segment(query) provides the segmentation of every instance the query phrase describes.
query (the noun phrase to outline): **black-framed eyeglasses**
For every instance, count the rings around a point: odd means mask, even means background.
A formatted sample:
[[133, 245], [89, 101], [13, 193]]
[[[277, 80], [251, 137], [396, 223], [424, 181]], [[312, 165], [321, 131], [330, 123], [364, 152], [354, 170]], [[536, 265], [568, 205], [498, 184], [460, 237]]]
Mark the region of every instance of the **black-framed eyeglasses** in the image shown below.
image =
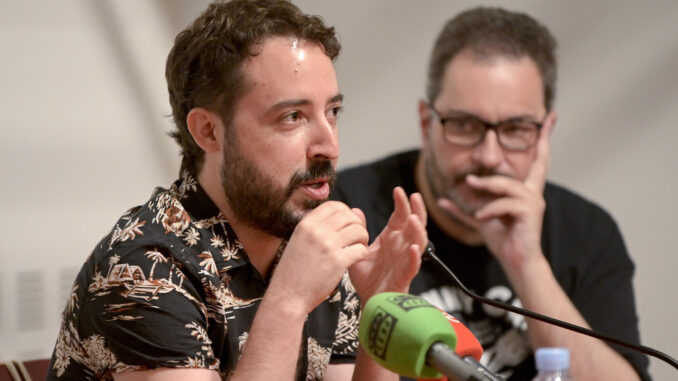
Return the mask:
[[506, 120], [496, 123], [490, 123], [482, 120], [476, 116], [468, 114], [463, 114], [443, 117], [434, 109], [432, 105], [428, 105], [434, 116], [439, 120], [443, 130], [443, 135], [446, 141], [451, 144], [464, 147], [472, 147], [478, 145], [484, 140], [488, 129], [494, 130], [497, 135], [499, 143], [503, 149], [514, 151], [521, 151], [526, 150], [532, 147], [537, 143], [543, 123], [536, 122], [517, 118]]

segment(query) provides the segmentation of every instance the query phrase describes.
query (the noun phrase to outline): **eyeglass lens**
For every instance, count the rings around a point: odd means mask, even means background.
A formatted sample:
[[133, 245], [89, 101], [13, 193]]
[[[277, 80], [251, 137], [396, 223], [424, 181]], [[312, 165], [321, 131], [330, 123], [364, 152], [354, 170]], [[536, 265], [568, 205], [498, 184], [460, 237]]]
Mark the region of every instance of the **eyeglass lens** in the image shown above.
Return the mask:
[[453, 144], [465, 146], [473, 146], [483, 142], [487, 129], [493, 129], [496, 131], [500, 144], [505, 148], [513, 150], [522, 150], [527, 149], [534, 145], [538, 138], [538, 132], [539, 128], [537, 124], [525, 121], [508, 121], [494, 125], [487, 124], [475, 118], [465, 117], [467, 118], [445, 118], [443, 126], [446, 140]]

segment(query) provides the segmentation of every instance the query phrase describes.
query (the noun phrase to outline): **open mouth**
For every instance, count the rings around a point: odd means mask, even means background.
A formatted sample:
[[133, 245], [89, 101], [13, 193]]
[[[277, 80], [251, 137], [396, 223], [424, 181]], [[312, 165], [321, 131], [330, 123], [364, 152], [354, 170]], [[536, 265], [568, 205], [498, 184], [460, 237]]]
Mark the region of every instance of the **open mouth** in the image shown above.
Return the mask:
[[319, 179], [315, 179], [301, 184], [300, 188], [302, 192], [306, 194], [307, 197], [318, 200], [324, 200], [328, 198], [330, 193], [329, 178], [321, 178]]
[[314, 189], [318, 189], [326, 182], [322, 181], [317, 181], [319, 182], [307, 183], [306, 185]]
[[327, 179], [325, 178], [319, 178], [321, 179], [316, 179], [302, 184], [303, 186], [307, 186], [314, 189], [318, 189], [322, 187], [323, 185], [327, 183]]

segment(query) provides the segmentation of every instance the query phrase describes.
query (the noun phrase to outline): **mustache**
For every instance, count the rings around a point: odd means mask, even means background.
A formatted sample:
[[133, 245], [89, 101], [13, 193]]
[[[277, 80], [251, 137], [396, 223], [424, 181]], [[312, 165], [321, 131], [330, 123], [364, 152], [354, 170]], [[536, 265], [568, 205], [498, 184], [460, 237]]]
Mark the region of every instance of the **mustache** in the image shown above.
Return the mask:
[[288, 185], [286, 192], [287, 197], [291, 196], [295, 189], [304, 183], [309, 182], [322, 178], [327, 178], [330, 188], [333, 189], [336, 179], [336, 172], [330, 160], [313, 160], [308, 166], [307, 171], [298, 171], [294, 173]]
[[515, 177], [508, 174], [493, 168], [490, 168], [482, 166], [477, 166], [468, 170], [457, 173], [453, 178], [454, 186], [465, 182], [465, 180], [468, 175], [473, 175], [478, 177], [493, 176], [502, 176], [511, 178]]

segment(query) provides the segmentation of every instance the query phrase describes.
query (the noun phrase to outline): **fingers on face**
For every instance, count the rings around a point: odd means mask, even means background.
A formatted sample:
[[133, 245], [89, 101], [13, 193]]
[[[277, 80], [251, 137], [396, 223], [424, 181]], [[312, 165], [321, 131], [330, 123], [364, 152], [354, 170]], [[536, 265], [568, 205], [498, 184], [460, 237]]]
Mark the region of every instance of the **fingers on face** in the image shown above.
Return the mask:
[[368, 233], [366, 229], [364, 216], [361, 211], [359, 213], [354, 210], [346, 208], [347, 209], [340, 210], [326, 217], [323, 223], [325, 224], [329, 234], [337, 234], [337, 238], [346, 246], [351, 244], [358, 243], [366, 245], [368, 241]]
[[312, 210], [307, 214], [303, 220], [314, 221], [321, 221], [331, 215], [339, 211], [347, 210], [349, 209], [347, 205], [341, 202], [337, 201], [327, 201]]
[[507, 216], [519, 217], [528, 214], [530, 210], [535, 207], [544, 208], [544, 202], [542, 201], [537, 203], [523, 199], [511, 198], [501, 198], [489, 203], [475, 213], [475, 217], [480, 220], [485, 220]]
[[356, 209], [350, 209], [346, 204], [335, 201], [328, 201], [315, 208], [303, 219], [301, 223], [309, 225], [311, 227], [324, 226], [332, 230], [338, 230], [349, 224], [354, 224], [365, 225], [364, 220], [365, 222], [364, 214], [360, 211]]
[[365, 218], [363, 213], [357, 209], [350, 209], [346, 204], [331, 201], [323, 204], [311, 211], [299, 224], [297, 229], [305, 231], [321, 240], [326, 240], [342, 247], [349, 246], [355, 244], [367, 245], [368, 240], [368, 235], [365, 224]]
[[535, 161], [530, 170], [526, 179], [526, 183], [530, 186], [540, 191], [542, 190], [545, 182], [546, 176], [550, 161], [550, 140], [554, 125], [554, 120], [549, 120], [544, 126], [541, 132], [539, 140], [537, 144], [536, 156]]
[[490, 193], [498, 196], [521, 197], [525, 196], [525, 189], [522, 183], [516, 179], [505, 176], [492, 176], [480, 177], [472, 175], [466, 176], [466, 181], [472, 188]]
[[478, 227], [478, 222], [473, 218], [468, 215], [459, 208], [455, 203], [450, 200], [445, 198], [440, 198], [437, 203], [440, 208], [446, 211], [452, 215], [464, 224], [471, 227]]

